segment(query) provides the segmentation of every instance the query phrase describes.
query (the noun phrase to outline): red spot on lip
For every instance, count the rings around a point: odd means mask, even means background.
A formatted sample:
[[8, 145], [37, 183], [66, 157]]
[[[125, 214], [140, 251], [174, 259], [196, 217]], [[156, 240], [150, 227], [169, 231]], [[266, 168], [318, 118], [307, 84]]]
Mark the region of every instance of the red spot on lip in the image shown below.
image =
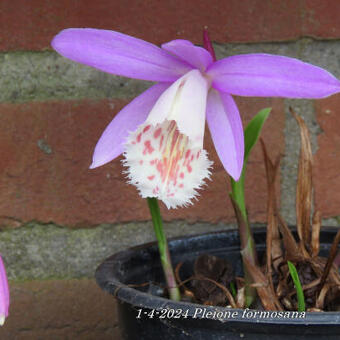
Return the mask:
[[148, 125], [143, 129], [143, 133], [147, 132], [150, 128], [150, 125]]
[[155, 175], [152, 175], [147, 177], [150, 181], [154, 179], [155, 177]]
[[140, 160], [139, 163], [141, 166], [143, 164], [143, 160]]
[[159, 161], [157, 162], [156, 167], [156, 168], [159, 173], [161, 177], [162, 182], [164, 182], [166, 177], [166, 172], [167, 164], [168, 162], [166, 156], [163, 160], [163, 162]]
[[158, 138], [162, 131], [161, 127], [160, 129], [159, 127], [154, 133], [154, 135], [153, 135], [155, 139]]
[[190, 154], [190, 150], [187, 150], [185, 156], [186, 160], [188, 158]]
[[174, 132], [171, 143], [170, 149], [170, 153], [173, 153], [174, 148], [176, 144], [177, 140], [180, 135], [178, 130], [176, 129]]
[[142, 133], [139, 133], [136, 139], [136, 141], [138, 144], [141, 140]]
[[187, 169], [190, 174], [192, 171], [192, 167], [189, 165], [187, 165]]
[[179, 184], [178, 188], [179, 186], [179, 188], [183, 188], [184, 186], [182, 182], [181, 184]]
[[182, 171], [179, 176], [180, 176], [181, 179], [185, 178], [184, 177], [184, 173]]
[[180, 88], [182, 88], [184, 86], [185, 82], [185, 80], [183, 79], [180, 84], [179, 87]]
[[148, 140], [144, 142], [144, 145], [145, 147], [143, 151], [143, 154], [146, 155], [147, 153], [152, 154], [152, 153], [154, 150], [154, 149], [151, 144], [151, 142], [152, 141]]

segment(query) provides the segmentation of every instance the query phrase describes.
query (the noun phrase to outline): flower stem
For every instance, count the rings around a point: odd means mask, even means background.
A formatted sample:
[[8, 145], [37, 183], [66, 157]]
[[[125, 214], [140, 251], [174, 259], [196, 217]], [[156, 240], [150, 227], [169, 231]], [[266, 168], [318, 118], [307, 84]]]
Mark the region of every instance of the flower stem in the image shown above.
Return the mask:
[[160, 211], [157, 199], [148, 197], [147, 200], [153, 223], [155, 234], [157, 239], [161, 262], [167, 285], [169, 290], [169, 294], [171, 299], [179, 302], [181, 298], [179, 289], [177, 285], [171, 261], [170, 254], [166, 237], [164, 232], [162, 219], [160, 213]]

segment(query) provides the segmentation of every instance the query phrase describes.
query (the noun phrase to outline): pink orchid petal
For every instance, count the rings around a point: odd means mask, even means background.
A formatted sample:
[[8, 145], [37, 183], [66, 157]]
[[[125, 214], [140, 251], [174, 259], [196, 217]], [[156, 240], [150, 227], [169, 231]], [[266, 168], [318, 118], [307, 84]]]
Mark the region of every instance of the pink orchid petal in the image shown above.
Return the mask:
[[233, 99], [230, 95], [224, 93], [220, 93], [212, 89], [209, 93], [207, 107], [207, 121], [214, 145], [218, 155], [225, 169], [234, 180], [238, 180], [242, 172], [244, 153], [244, 139], [242, 123], [237, 106]]
[[176, 123], [180, 132], [189, 137], [192, 142], [194, 147], [202, 148], [205, 122], [206, 102], [208, 87], [208, 83], [207, 81], [198, 70], [192, 70], [172, 84], [159, 98], [149, 115], [146, 122], [153, 125], [160, 124], [165, 120], [174, 120]]
[[282, 56], [263, 54], [247, 54], [229, 57], [218, 61], [211, 65], [208, 69], [208, 75], [213, 78], [212, 86], [216, 89], [231, 94], [243, 96], [267, 96], [297, 98], [322, 98], [340, 92], [340, 82], [332, 74], [321, 68], [301, 61], [296, 59]]
[[213, 59], [209, 52], [205, 49], [201, 47], [196, 46], [188, 40], [184, 40], [178, 39], [179, 40], [174, 40], [167, 43], [162, 44], [162, 48], [167, 51], [177, 56], [188, 63], [192, 66], [202, 71], [204, 71], [212, 62], [213, 64]]
[[2, 259], [0, 255], [0, 325], [2, 325], [5, 319], [8, 315], [9, 303], [9, 289], [7, 277], [5, 267]]
[[161, 83], [153, 86], [137, 97], [122, 109], [115, 117], [106, 128], [96, 145], [93, 156], [93, 161], [90, 168], [96, 168], [109, 162], [118, 156], [123, 152], [123, 144], [131, 131], [135, 131], [139, 125], [143, 123], [146, 119], [153, 106], [160, 96], [167, 88], [170, 85], [165, 83]]
[[54, 38], [51, 44], [54, 49], [63, 56], [72, 60], [98, 69], [109, 73], [132, 78], [154, 81], [173, 81], [191, 69], [190, 65], [152, 44], [136, 38], [114, 31], [85, 28], [71, 28], [62, 31]]

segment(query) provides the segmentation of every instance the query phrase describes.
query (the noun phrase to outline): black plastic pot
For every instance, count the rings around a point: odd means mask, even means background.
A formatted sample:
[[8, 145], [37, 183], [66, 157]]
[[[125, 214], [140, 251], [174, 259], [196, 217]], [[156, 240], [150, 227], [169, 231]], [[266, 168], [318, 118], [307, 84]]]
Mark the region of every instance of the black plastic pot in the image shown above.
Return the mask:
[[[117, 253], [106, 260], [99, 266], [96, 272], [96, 280], [100, 287], [115, 296], [118, 300], [119, 325], [123, 339], [177, 339], [212, 339], [216, 340], [227, 339], [267, 339], [271, 340], [284, 339], [340, 339], [340, 312], [312, 313], [283, 315], [273, 313], [256, 315], [254, 310], [246, 310], [207, 306], [183, 302], [176, 302], [157, 296], [157, 289], [151, 295], [148, 291], [152, 285], [145, 285], [139, 288], [131, 288], [127, 284], [142, 284], [146, 282], [164, 282], [163, 276], [159, 261], [158, 249], [154, 242]], [[193, 261], [199, 254], [207, 253], [231, 260], [238, 275], [243, 271], [239, 251], [239, 239], [237, 231], [226, 231], [174, 239], [168, 242], [174, 264], [185, 261], [181, 271], [182, 279], [191, 275]], [[334, 228], [322, 228], [320, 249], [321, 255], [327, 256], [330, 245], [336, 233]], [[265, 229], [255, 229], [254, 236], [258, 250], [263, 253], [265, 246]]]

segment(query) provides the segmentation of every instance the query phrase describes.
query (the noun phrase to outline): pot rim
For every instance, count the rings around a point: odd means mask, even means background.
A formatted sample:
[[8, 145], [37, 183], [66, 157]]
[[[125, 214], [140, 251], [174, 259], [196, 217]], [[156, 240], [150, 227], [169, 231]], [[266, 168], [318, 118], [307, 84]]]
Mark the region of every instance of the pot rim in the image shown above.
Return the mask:
[[[183, 312], [188, 311], [188, 317], [193, 317], [197, 308], [202, 308], [207, 312], [237, 312], [238, 316], [234, 318], [220, 319], [214, 318], [223, 322], [232, 322], [256, 324], [262, 323], [264, 324], [305, 325], [333, 325], [340, 324], [340, 312], [304, 312], [305, 317], [290, 318], [280, 318], [276, 317], [264, 318], [257, 318], [259, 317], [249, 318], [241, 317], [246, 309], [238, 309], [216, 306], [211, 306], [188, 302], [180, 301], [175, 301], [147, 293], [131, 287], [119, 281], [112, 272], [107, 276], [107, 272], [109, 268], [115, 268], [115, 264], [121, 263], [121, 260], [138, 251], [151, 247], [157, 246], [157, 242], [151, 242], [129, 248], [118, 252], [103, 261], [98, 267], [95, 273], [95, 277], [98, 284], [101, 288], [120, 300], [133, 306], [137, 309], [142, 308], [153, 310], [173, 309], [176, 310], [182, 309]], [[175, 237], [168, 240], [170, 250], [171, 244], [178, 240], [201, 238], [208, 235], [221, 234], [238, 232], [234, 229], [202, 233], [188, 236]], [[335, 235], [337, 231], [337, 227], [322, 227], [321, 233], [324, 234], [330, 233]], [[253, 230], [254, 236], [262, 233], [266, 231], [266, 227], [258, 227]], [[248, 309], [248, 311], [257, 311], [254, 309]], [[269, 311], [269, 313], [275, 312], [279, 313], [279, 311]]]

